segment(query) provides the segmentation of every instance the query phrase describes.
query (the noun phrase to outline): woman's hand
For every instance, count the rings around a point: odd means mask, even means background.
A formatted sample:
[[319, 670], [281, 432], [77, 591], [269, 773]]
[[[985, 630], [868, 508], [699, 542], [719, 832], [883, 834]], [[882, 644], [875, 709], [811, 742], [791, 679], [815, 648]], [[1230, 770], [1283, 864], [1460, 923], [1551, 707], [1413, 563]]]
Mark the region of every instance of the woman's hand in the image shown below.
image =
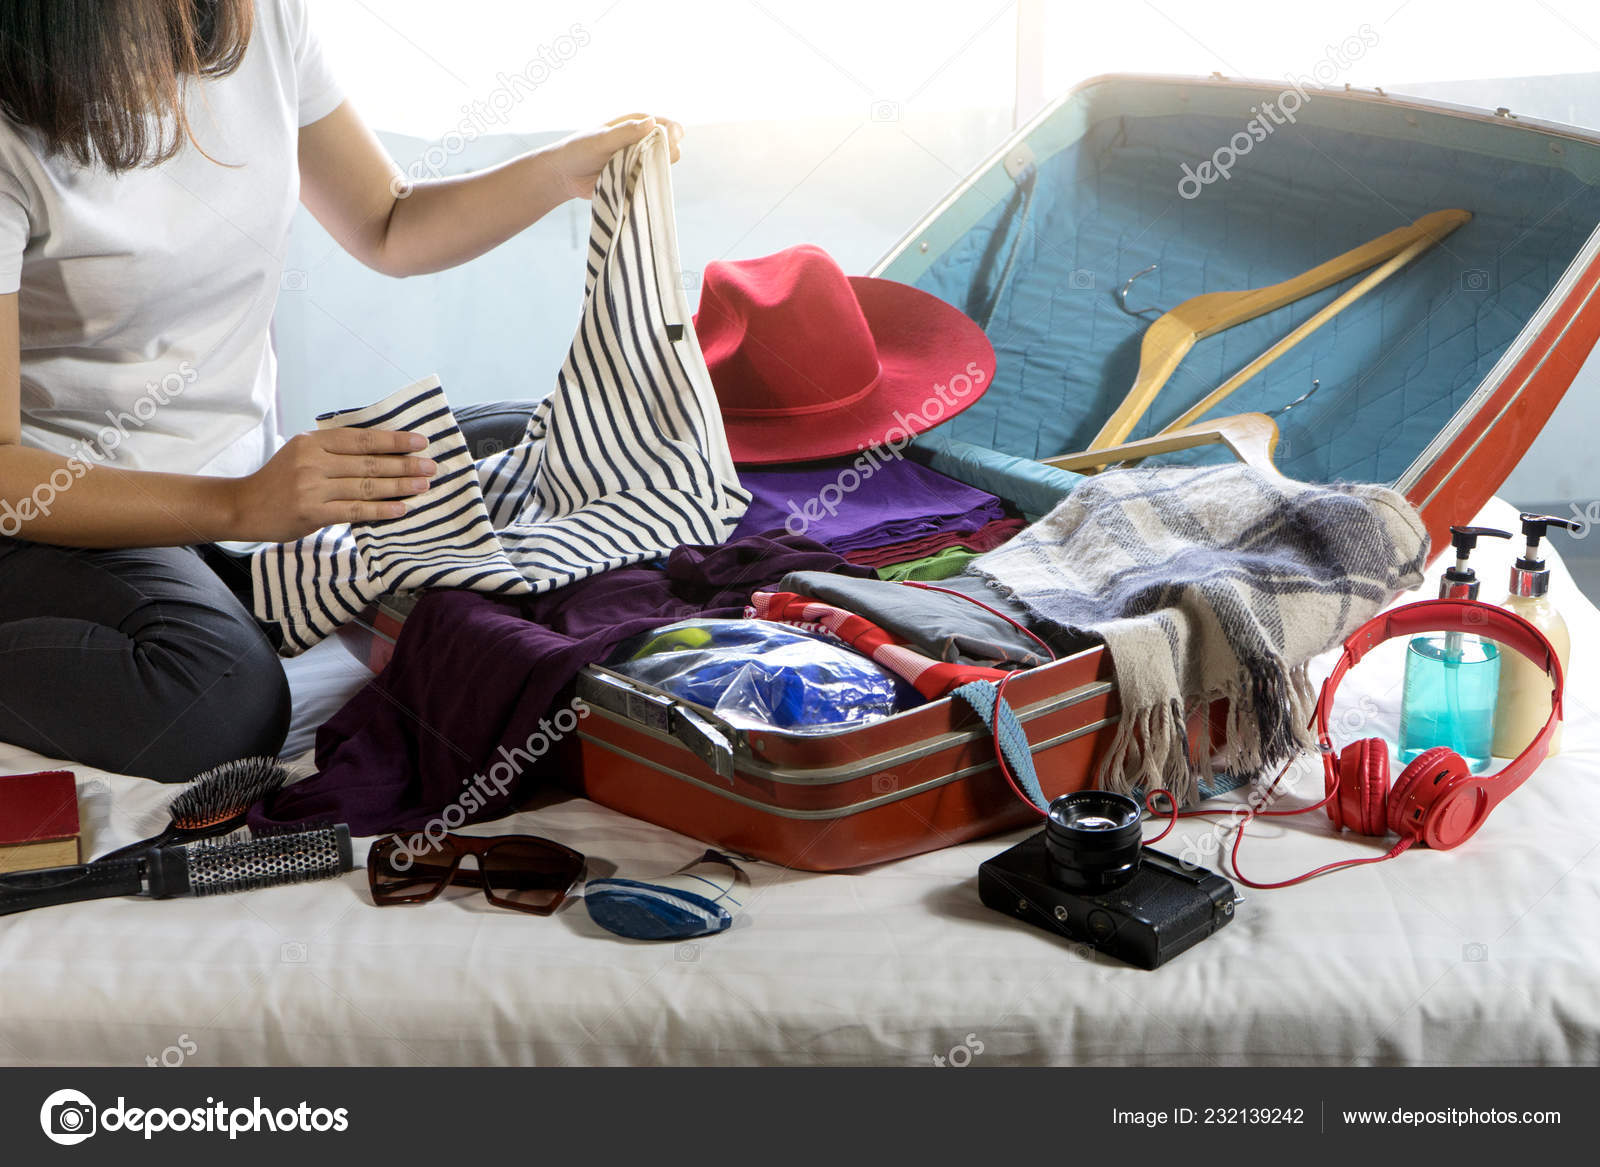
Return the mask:
[[404, 499], [425, 493], [437, 468], [432, 460], [414, 455], [428, 444], [422, 434], [361, 428], [332, 428], [302, 433], [289, 440], [259, 472], [234, 481], [235, 539], [283, 542], [296, 539], [329, 525], [398, 518], [408, 511]]
[[613, 119], [601, 128], [576, 133], [551, 146], [551, 160], [572, 198], [592, 198], [597, 180], [604, 167], [617, 152], [639, 141], [658, 125], [666, 128], [673, 163], [678, 160], [684, 131], [681, 125], [668, 119], [637, 113]]

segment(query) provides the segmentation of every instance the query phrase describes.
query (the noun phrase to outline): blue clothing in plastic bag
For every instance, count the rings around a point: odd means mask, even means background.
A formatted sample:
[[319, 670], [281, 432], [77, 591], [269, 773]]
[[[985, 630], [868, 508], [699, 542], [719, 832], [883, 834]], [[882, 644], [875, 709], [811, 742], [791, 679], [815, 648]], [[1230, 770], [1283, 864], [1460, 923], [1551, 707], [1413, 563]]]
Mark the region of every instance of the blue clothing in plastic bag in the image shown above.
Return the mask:
[[755, 728], [772, 727], [800, 729], [871, 721], [890, 715], [906, 704], [898, 679], [855, 650], [770, 621], [697, 619], [679, 622], [623, 646], [608, 667], [687, 701], [708, 707], [731, 724]]

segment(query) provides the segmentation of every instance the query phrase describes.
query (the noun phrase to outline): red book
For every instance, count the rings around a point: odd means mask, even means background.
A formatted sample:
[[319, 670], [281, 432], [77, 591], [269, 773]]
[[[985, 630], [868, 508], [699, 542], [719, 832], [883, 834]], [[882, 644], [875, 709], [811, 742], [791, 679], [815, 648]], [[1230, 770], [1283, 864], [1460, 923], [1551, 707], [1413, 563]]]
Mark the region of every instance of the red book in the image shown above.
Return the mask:
[[74, 776], [68, 770], [0, 776], [0, 873], [74, 864], [80, 862], [78, 801]]

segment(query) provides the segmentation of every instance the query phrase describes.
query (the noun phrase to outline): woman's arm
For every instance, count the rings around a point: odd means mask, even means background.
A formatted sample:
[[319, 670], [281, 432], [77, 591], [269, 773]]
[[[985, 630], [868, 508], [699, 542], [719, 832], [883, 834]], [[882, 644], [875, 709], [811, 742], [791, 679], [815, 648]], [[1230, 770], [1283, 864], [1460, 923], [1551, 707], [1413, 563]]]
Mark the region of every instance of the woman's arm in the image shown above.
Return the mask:
[[125, 470], [98, 460], [90, 452], [71, 458], [21, 445], [18, 294], [0, 295], [0, 536], [59, 545], [101, 548], [181, 545], [228, 540], [290, 540], [332, 523], [397, 517], [406, 509], [400, 498], [425, 491], [435, 465], [430, 461], [400, 454], [422, 449], [427, 440], [420, 435], [362, 429], [330, 429], [297, 436], [257, 474], [238, 479]]
[[[626, 115], [599, 129], [582, 132], [488, 170], [462, 176], [408, 183], [375, 135], [347, 101], [328, 116], [300, 129], [301, 200], [350, 255], [383, 274], [405, 276], [434, 272], [462, 264], [505, 242], [569, 199], [591, 197], [599, 173], [614, 154], [644, 137], [659, 121], [642, 114]], [[659, 119], [668, 129], [675, 160], [683, 129], [675, 123]]]

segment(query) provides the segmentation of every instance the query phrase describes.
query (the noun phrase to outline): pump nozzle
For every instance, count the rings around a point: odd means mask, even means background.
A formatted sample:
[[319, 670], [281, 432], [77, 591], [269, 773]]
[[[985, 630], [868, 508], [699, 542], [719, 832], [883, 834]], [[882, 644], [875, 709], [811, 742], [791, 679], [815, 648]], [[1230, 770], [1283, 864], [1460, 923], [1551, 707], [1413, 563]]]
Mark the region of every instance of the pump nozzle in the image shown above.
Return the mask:
[[1526, 544], [1522, 556], [1516, 560], [1511, 573], [1511, 594], [1518, 596], [1543, 596], [1547, 590], [1549, 573], [1541, 553], [1540, 543], [1550, 527], [1558, 527], [1574, 531], [1581, 529], [1581, 523], [1558, 516], [1524, 512], [1519, 515]]
[[[1458, 560], [1464, 561], [1469, 553], [1475, 549], [1479, 537], [1511, 538], [1513, 533], [1495, 528], [1468, 526], [1451, 526], [1452, 543], [1457, 552]], [[1529, 518], [1525, 514], [1524, 519]]]
[[1528, 570], [1542, 570], [1544, 566], [1539, 550], [1539, 543], [1545, 537], [1548, 528], [1553, 526], [1573, 531], [1580, 530], [1582, 523], [1557, 516], [1524, 512], [1519, 515], [1523, 534], [1526, 540], [1526, 549], [1523, 556], [1518, 562], [1518, 566]]
[[1511, 532], [1487, 527], [1451, 526], [1452, 544], [1455, 549], [1457, 558], [1454, 566], [1446, 570], [1441, 580], [1440, 597], [1448, 599], [1477, 599], [1479, 582], [1474, 571], [1468, 564], [1468, 557], [1475, 548], [1480, 537], [1511, 538]]

